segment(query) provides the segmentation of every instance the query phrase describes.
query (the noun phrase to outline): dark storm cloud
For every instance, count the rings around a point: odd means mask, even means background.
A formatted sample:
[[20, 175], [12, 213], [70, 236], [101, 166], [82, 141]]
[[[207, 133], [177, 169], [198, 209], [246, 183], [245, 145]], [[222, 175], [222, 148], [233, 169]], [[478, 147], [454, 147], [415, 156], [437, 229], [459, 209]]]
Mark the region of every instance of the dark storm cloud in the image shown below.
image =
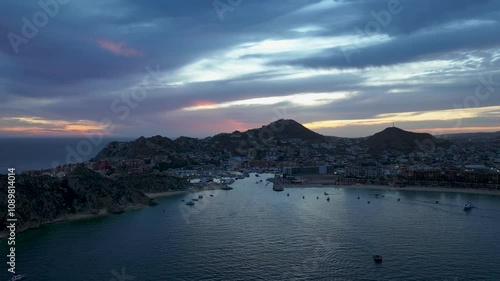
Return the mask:
[[383, 43], [376, 44], [365, 47], [337, 48], [327, 51], [317, 57], [292, 61], [290, 64], [295, 64], [308, 67], [323, 68], [361, 68], [373, 66], [382, 66], [434, 58], [438, 55], [445, 54], [449, 52], [464, 50], [485, 49], [495, 47], [500, 44], [500, 37], [494, 35], [500, 30], [500, 23], [488, 23], [483, 25], [449, 30], [422, 33], [398, 37]]
[[[73, 0], [58, 5], [58, 9], [27, 43], [19, 44], [17, 54], [7, 34], [23, 35], [24, 17], [33, 23], [33, 15], [43, 10], [37, 1], [1, 1], [0, 33], [4, 37], [0, 42], [0, 94], [9, 101], [1, 106], [0, 118], [27, 116], [35, 116], [52, 120], [85, 120], [98, 121], [102, 118], [110, 118], [120, 123], [120, 133], [155, 132], [155, 128], [181, 131], [179, 123], [194, 125], [203, 115], [213, 122], [218, 118], [233, 129], [238, 120], [243, 124], [267, 123], [273, 116], [273, 109], [284, 106], [293, 110], [298, 121], [308, 122], [331, 119], [366, 118], [380, 113], [445, 109], [461, 102], [475, 90], [478, 77], [497, 72], [498, 64], [500, 3], [496, 1], [432, 0], [400, 1], [401, 12], [384, 19], [384, 12], [394, 0], [346, 1], [295, 0], [275, 1], [255, 0], [229, 1], [160, 1], [91, 1]], [[257, 98], [286, 96], [303, 93], [332, 93], [341, 91], [352, 92], [348, 98], [328, 104], [313, 107], [285, 102], [269, 105], [224, 108], [219, 110], [183, 112], [182, 108], [201, 102], [221, 103]], [[147, 98], [131, 110], [130, 118], [119, 120], [111, 105], [116, 99], [120, 100], [147, 75], [146, 66], [159, 67], [161, 80], [147, 88]], [[390, 71], [385, 70], [378, 73], [377, 68], [398, 66], [405, 63], [418, 70], [421, 62], [441, 60], [456, 64], [455, 69], [448, 69], [442, 64], [433, 72], [432, 65], [398, 79], [392, 79]], [[366, 25], [374, 21], [379, 23], [378, 39], [366, 35]], [[230, 55], [236, 50], [245, 51], [241, 44], [256, 44], [258, 51]], [[495, 95], [481, 102], [481, 106], [500, 104]], [[325, 48], [326, 43], [347, 41], [346, 45]], [[365, 46], [351, 36], [369, 39]], [[219, 69], [225, 70], [224, 75], [211, 79], [210, 75], [218, 74]], [[290, 78], [286, 75], [310, 73], [304, 77]], [[223, 5], [223, 14], [213, 6], [215, 2]], [[298, 43], [280, 43], [279, 40], [299, 40]], [[345, 56], [345, 50], [352, 51], [348, 61]], [[197, 63], [204, 60], [209, 60], [201, 68]], [[313, 73], [319, 69], [326, 69], [334, 71]], [[42, 0], [43, 3], [59, 3], [54, 0]], [[242, 71], [236, 66], [244, 66], [248, 71]], [[292, 44], [303, 44], [287, 50]]]

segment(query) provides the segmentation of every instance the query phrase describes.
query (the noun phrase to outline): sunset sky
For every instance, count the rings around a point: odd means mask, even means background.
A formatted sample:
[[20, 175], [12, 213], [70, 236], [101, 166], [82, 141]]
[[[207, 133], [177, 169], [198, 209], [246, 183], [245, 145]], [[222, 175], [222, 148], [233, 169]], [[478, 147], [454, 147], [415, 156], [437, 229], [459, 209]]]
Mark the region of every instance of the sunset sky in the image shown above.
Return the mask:
[[118, 0], [87, 1], [81, 0], [51, 0], [31, 1], [0, 1], [0, 31], [2, 35], [0, 43], [0, 137], [21, 136], [75, 136], [101, 133], [107, 136], [141, 136], [162, 135], [175, 138], [182, 135], [200, 137], [258, 127], [281, 118], [293, 119], [322, 134], [348, 137], [367, 136], [393, 124], [407, 130], [428, 132], [434, 134], [500, 130], [500, 1], [472, 0], [416, 0], [412, 1], [382, 0], [279, 0], [160, 0], [156, 1]]

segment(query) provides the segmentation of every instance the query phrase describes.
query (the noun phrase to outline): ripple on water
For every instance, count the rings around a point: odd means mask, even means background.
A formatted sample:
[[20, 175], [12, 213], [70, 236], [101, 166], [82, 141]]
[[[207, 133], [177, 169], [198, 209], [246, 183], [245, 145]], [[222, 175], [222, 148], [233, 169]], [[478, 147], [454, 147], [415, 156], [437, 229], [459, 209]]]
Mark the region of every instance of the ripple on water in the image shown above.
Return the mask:
[[[500, 258], [500, 197], [489, 196], [469, 198], [465, 195], [455, 195], [428, 192], [380, 191], [385, 197], [374, 198], [374, 190], [338, 189], [289, 189], [290, 197], [255, 184], [254, 178], [230, 191], [216, 191], [214, 197], [205, 196], [197, 208], [188, 208], [179, 200], [193, 198], [193, 194], [158, 199], [160, 206], [156, 208], [145, 208], [117, 216], [53, 225], [21, 235], [19, 246], [19, 269], [29, 274], [31, 280], [110, 280], [123, 269], [137, 280], [381, 280], [460, 280], [500, 280], [500, 269], [496, 263]], [[463, 201], [469, 200], [480, 207], [467, 214], [462, 211]], [[381, 254], [384, 258], [383, 264], [374, 264], [372, 254]], [[323, 191], [330, 192], [331, 202], [326, 201]]]

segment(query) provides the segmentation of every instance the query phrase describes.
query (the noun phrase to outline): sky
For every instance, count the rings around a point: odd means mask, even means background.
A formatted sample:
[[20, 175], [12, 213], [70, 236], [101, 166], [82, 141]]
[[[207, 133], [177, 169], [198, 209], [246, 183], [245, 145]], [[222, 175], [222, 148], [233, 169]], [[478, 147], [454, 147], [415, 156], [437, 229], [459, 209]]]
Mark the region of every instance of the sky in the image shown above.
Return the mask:
[[148, 0], [39, 0], [14, 1], [0, 0], [0, 35], [0, 137], [27, 136], [68, 136], [95, 135], [136, 137], [153, 135], [203, 137], [225, 132], [255, 128], [279, 119], [293, 119], [321, 134], [344, 137], [365, 137], [393, 125], [408, 130], [438, 135], [459, 132], [500, 131], [500, 1], [475, 0], [336, 0]]

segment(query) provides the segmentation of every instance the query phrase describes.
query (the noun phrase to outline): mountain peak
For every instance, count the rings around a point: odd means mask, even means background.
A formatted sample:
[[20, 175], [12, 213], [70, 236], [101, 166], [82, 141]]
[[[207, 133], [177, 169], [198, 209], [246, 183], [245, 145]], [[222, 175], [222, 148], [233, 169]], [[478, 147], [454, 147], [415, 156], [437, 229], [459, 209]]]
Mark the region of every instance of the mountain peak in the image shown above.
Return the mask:
[[297, 121], [290, 119], [280, 119], [271, 123], [256, 130], [259, 131], [265, 130], [268, 132], [272, 132], [274, 137], [279, 139], [294, 138], [311, 140], [324, 138], [324, 136], [309, 129], [305, 127]]
[[382, 131], [375, 134], [367, 139], [364, 144], [368, 146], [373, 150], [392, 150], [405, 151], [407, 152], [420, 149], [423, 144], [427, 145], [432, 144], [436, 146], [445, 145], [449, 143], [444, 140], [438, 139], [430, 134], [426, 133], [417, 133], [408, 131], [395, 127], [388, 127]]

